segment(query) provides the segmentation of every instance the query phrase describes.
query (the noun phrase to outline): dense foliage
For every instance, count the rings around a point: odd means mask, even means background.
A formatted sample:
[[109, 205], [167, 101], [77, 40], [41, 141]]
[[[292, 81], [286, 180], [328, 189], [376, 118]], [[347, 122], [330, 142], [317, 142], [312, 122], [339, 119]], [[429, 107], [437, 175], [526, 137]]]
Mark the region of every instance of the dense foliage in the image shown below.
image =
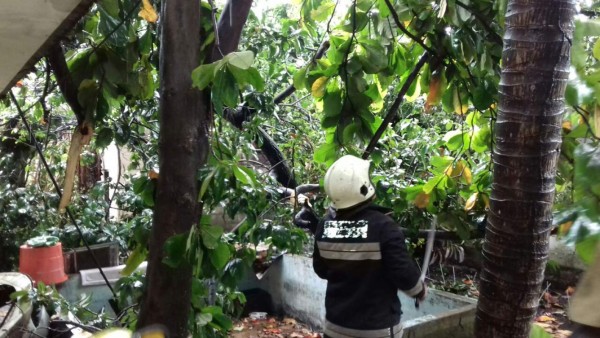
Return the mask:
[[[319, 183], [326, 167], [342, 154], [361, 155], [371, 141], [375, 141], [371, 154], [379, 202], [392, 208], [399, 224], [413, 231], [428, 227], [434, 214], [438, 216], [438, 228], [456, 232], [463, 241], [481, 235], [491, 187], [491, 150], [499, 76], [505, 1], [477, 0], [443, 0], [438, 2], [373, 0], [338, 1], [312, 0], [296, 5], [283, 5], [253, 13], [247, 22], [239, 50], [214, 63], [203, 64], [191, 74], [195, 87], [210, 94], [215, 114], [208, 165], [198, 173], [205, 215], [190, 233], [172, 237], [164, 248], [168, 254], [165, 265], [191, 264], [194, 268], [192, 329], [196, 336], [218, 335], [232, 327], [228, 316], [237, 313], [244, 298], [235, 286], [252, 268], [258, 244], [266, 246], [268, 253], [301, 252], [308, 235], [290, 223], [297, 205], [285, 198], [261, 151], [261, 129], [275, 141], [299, 183]], [[158, 134], [158, 28], [150, 1], [122, 0], [100, 0], [64, 42], [64, 54], [83, 114], [76, 117], [56, 84], [62, 74], [54, 74], [45, 60], [13, 90], [15, 103], [6, 98], [1, 104], [0, 199], [1, 271], [15, 268], [19, 244], [32, 236], [44, 233], [57, 234], [68, 248], [83, 245], [67, 216], [58, 211], [58, 195], [31, 145], [38, 142], [54, 176], [63, 181], [73, 127], [86, 120], [94, 126], [92, 142], [84, 146], [79, 161], [80, 170], [95, 163], [102, 152], [115, 151], [130, 154], [128, 162], [118, 164], [126, 169], [87, 188], [81, 182], [70, 207], [89, 244], [118, 240], [129, 274], [147, 257], [156, 177]], [[594, 3], [578, 23], [573, 54], [574, 74], [568, 92], [569, 107], [563, 127], [564, 135], [560, 171], [557, 223], [583, 256], [589, 258], [600, 235], [597, 143], [600, 126], [600, 110], [596, 101], [600, 26], [596, 18]], [[119, 300], [121, 308], [135, 304], [142, 291], [137, 276], [123, 278]], [[204, 52], [215, 42], [212, 1], [202, 1]], [[243, 110], [252, 116], [238, 128], [227, 121], [227, 112]], [[32, 126], [34, 135], [29, 135], [19, 119], [17, 105]], [[321, 213], [327, 205], [323, 195], [311, 197], [316, 209]], [[390, 125], [377, 142], [374, 136], [390, 112]], [[276, 105], [274, 97], [293, 85], [295, 92]], [[122, 317], [133, 328], [136, 315]], [[323, 45], [327, 50], [317, 58], [316, 54]], [[119, 218], [109, 211], [119, 209]]]

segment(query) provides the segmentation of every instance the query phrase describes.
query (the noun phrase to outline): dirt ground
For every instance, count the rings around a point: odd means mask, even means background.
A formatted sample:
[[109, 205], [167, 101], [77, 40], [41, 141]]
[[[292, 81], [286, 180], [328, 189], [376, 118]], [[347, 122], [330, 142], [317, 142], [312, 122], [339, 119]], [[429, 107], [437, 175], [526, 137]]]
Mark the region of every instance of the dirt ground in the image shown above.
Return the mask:
[[322, 337], [319, 333], [311, 331], [305, 324], [298, 322], [292, 318], [284, 318], [280, 320], [273, 317], [268, 317], [265, 319], [251, 319], [249, 316], [234, 323], [234, 328], [228, 337], [237, 338], [318, 338]]

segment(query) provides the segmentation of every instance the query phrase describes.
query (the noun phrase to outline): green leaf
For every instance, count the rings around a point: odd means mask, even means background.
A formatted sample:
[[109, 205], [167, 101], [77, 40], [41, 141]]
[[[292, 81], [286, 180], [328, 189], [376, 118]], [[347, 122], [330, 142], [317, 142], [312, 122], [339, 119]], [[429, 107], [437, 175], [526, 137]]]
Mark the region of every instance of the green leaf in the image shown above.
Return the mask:
[[98, 32], [103, 36], [107, 36], [107, 43], [114, 46], [119, 47], [123, 47], [128, 43], [129, 39], [129, 33], [128, 28], [130, 25], [123, 25], [120, 18], [111, 16], [108, 12], [103, 6], [98, 7], [100, 15], [100, 20], [98, 26]]
[[22, 290], [20, 291], [16, 291], [10, 294], [10, 296], [9, 296], [11, 300], [16, 301], [20, 300], [22, 297], [24, 300], [28, 299], [29, 291], [27, 290]]
[[192, 305], [194, 309], [201, 310], [203, 303], [203, 301], [208, 294], [208, 290], [205, 286], [202, 280], [198, 279], [200, 278], [192, 277], [191, 290], [192, 295], [191, 298]]
[[581, 123], [583, 124], [580, 124], [567, 134], [566, 133], [565, 137], [570, 138], [576, 138], [574, 139], [581, 138], [585, 138], [588, 134], [590, 131], [589, 127], [585, 124]]
[[581, 241], [575, 244], [575, 248], [576, 252], [585, 264], [589, 265], [592, 264], [596, 256], [596, 251], [598, 247], [598, 242], [600, 239], [600, 235], [596, 235], [594, 236], [588, 236]]
[[552, 335], [548, 333], [540, 326], [534, 323], [532, 324], [531, 325], [531, 329], [530, 333], [529, 338], [552, 338]]
[[351, 123], [349, 124], [343, 128], [342, 139], [344, 143], [351, 143], [354, 138], [354, 137], [358, 130], [358, 127], [356, 123]]
[[250, 169], [244, 166], [238, 165], [240, 166], [233, 166], [233, 171], [235, 178], [244, 184], [249, 185], [254, 187], [257, 183], [256, 178], [254, 172]]
[[575, 106], [579, 105], [579, 96], [577, 88], [575, 85], [569, 82], [567, 85], [565, 93], [565, 100], [567, 104], [571, 106]]
[[219, 226], [207, 225], [202, 225], [201, 228], [201, 236], [204, 246], [209, 249], [215, 249], [219, 244], [220, 239], [223, 233], [223, 228]]
[[95, 80], [91, 79], [84, 79], [80, 84], [78, 90], [78, 100], [81, 105], [84, 109], [95, 109], [97, 105], [98, 93], [98, 85]]
[[207, 87], [213, 80], [215, 76], [215, 69], [218, 63], [213, 63], [209, 64], [205, 64], [198, 67], [192, 71], [192, 80], [193, 86], [201, 90]]
[[437, 169], [441, 169], [441, 173], [443, 173], [446, 169], [455, 159], [454, 157], [448, 156], [432, 156], [430, 159], [430, 163], [433, 167]]
[[598, 60], [600, 60], [600, 40], [598, 40], [594, 43], [593, 50], [593, 56]]
[[172, 268], [178, 267], [181, 263], [185, 261], [186, 245], [188, 234], [184, 233], [169, 237], [164, 245], [165, 256], [162, 261], [163, 263]]
[[357, 49], [357, 55], [360, 62], [361, 62], [362, 68], [367, 74], [374, 74], [382, 71], [387, 68], [388, 63], [388, 59], [384, 49], [380, 44], [373, 44], [361, 43]]
[[442, 187], [445, 186], [445, 181], [447, 180], [448, 176], [444, 174], [440, 174], [440, 175], [435, 176], [428, 181], [423, 187], [423, 192], [430, 195], [434, 188], [438, 187]]
[[131, 253], [127, 260], [126, 265], [123, 269], [120, 274], [123, 276], [128, 276], [132, 274], [147, 257], [148, 252], [144, 245], [138, 245]]
[[103, 149], [107, 147], [112, 141], [114, 137], [114, 133], [112, 129], [111, 128], [103, 127], [96, 135], [96, 137], [95, 144], [97, 148]]
[[224, 61], [240, 69], [245, 70], [250, 68], [254, 62], [254, 53], [251, 51], [244, 51], [240, 52], [233, 52], [225, 56]]
[[475, 151], [479, 153], [483, 153], [487, 151], [490, 147], [491, 141], [491, 133], [490, 128], [486, 126], [486, 127], [480, 129], [474, 132], [471, 144], [471, 148]]
[[236, 107], [238, 103], [239, 93], [237, 84], [235, 79], [231, 72], [225, 68], [217, 72], [215, 76], [214, 83], [212, 90], [213, 101], [218, 113], [221, 113], [223, 105], [230, 107]]
[[304, 67], [299, 69], [294, 73], [293, 78], [293, 86], [298, 90], [306, 89], [307, 85], [306, 83], [307, 81], [306, 74], [307, 76], [307, 71], [308, 67]]
[[196, 324], [202, 327], [202, 326], [206, 326], [209, 322], [211, 322], [213, 318], [211, 314], [209, 313], [197, 313], [196, 316], [195, 320]]
[[119, 6], [119, 0], [101, 0], [100, 2], [99, 0], [99, 5], [111, 16], [115, 18], [118, 18], [120, 13]]
[[464, 138], [463, 136], [467, 133], [464, 133], [460, 130], [454, 130], [445, 134], [445, 135], [443, 139], [446, 145], [449, 150], [454, 151], [461, 149], [465, 146], [464, 142]]
[[260, 91], [264, 90], [265, 83], [258, 70], [252, 67], [244, 70], [239, 68], [232, 65], [228, 65], [227, 68], [233, 75], [237, 82], [240, 86], [249, 85], [253, 86], [256, 90]]
[[582, 19], [576, 18], [575, 23], [575, 28], [574, 37], [579, 38], [587, 36], [600, 36], [600, 20], [596, 19], [592, 20], [586, 19], [588, 18]]
[[321, 22], [327, 20], [333, 13], [333, 11], [335, 7], [335, 3], [331, 1], [323, 1], [320, 5], [312, 10], [311, 10], [310, 14], [311, 18], [312, 19], [317, 22]]
[[229, 247], [226, 243], [219, 242], [217, 246], [211, 253], [209, 256], [211, 262], [216, 269], [220, 271], [225, 267], [231, 256], [231, 253]]
[[232, 168], [232, 170], [236, 179], [242, 183], [246, 185], [253, 185], [253, 183], [254, 183], [252, 179], [245, 171], [241, 170], [239, 166], [235, 165]]
[[104, 120], [104, 118], [110, 114], [111, 110], [111, 108], [108, 102], [104, 96], [105, 95], [99, 95], [98, 101], [97, 104], [97, 109], [94, 117], [95, 121], [100, 121]]
[[379, 13], [382, 18], [384, 18], [388, 17], [391, 13], [391, 12], [385, 0], [377, 0], [377, 2]]
[[139, 177], [134, 179], [133, 182], [133, 190], [135, 194], [141, 194], [144, 189], [146, 184], [147, 184], [148, 180], [147, 176], [141, 176]]
[[318, 163], [322, 163], [328, 165], [332, 163], [336, 160], [338, 147], [335, 143], [324, 143], [315, 151], [314, 156], [314, 161]]
[[485, 110], [490, 107], [490, 105], [494, 102], [494, 98], [493, 95], [488, 92], [484, 87], [480, 86], [473, 91], [473, 104], [476, 109], [481, 110]]
[[144, 184], [143, 190], [141, 193], [141, 197], [144, 203], [147, 207], [153, 207], [155, 203], [154, 199], [155, 191], [155, 184], [153, 180], [148, 180], [146, 184]]
[[342, 98], [341, 91], [337, 90], [331, 92], [328, 91], [325, 95], [323, 101], [323, 109], [324, 117], [334, 117], [338, 116], [341, 112], [342, 108]]
[[204, 179], [201, 186], [198, 197], [198, 200], [201, 201], [207, 190], [209, 186], [211, 181], [215, 175], [218, 170], [218, 167], [215, 167]]
[[209, 314], [213, 317], [211, 324], [216, 324], [218, 329], [227, 331], [233, 329], [233, 324], [230, 318], [223, 314], [222, 308], [217, 306], [207, 306], [201, 310], [203, 314], [204, 312]]

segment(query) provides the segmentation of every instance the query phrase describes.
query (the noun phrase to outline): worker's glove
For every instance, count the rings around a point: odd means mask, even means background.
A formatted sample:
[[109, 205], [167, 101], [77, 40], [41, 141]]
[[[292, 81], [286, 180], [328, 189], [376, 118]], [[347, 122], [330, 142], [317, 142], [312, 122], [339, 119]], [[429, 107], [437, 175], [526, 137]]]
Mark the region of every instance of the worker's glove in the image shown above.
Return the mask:
[[417, 309], [419, 309], [419, 307], [420, 303], [424, 301], [428, 294], [427, 287], [426, 283], [423, 280], [423, 288], [419, 294], [418, 294], [414, 297], [416, 310]]
[[304, 229], [308, 229], [313, 235], [316, 231], [316, 228], [320, 220], [308, 202], [308, 198], [303, 201], [303, 205], [300, 211], [295, 215], [293, 223], [297, 226]]

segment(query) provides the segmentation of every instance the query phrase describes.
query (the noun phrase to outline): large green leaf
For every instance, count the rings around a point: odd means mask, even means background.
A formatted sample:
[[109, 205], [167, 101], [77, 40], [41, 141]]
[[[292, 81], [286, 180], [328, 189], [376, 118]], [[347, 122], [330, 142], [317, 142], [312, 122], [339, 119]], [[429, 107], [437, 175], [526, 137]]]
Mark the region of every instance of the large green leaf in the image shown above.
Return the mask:
[[592, 264], [597, 255], [596, 254], [598, 248], [598, 244], [600, 241], [600, 233], [595, 235], [586, 237], [575, 245], [576, 252], [583, 262], [588, 265]]
[[188, 236], [187, 232], [169, 237], [165, 243], [164, 247], [165, 255], [162, 262], [170, 267], [175, 268], [182, 264], [186, 259], [186, 255], [185, 255], [187, 247], [186, 246]]
[[531, 329], [530, 333], [529, 338], [552, 338], [552, 335], [548, 333], [540, 326], [534, 323], [531, 325]]
[[229, 317], [224, 314], [222, 308], [217, 306], [210, 306], [203, 308], [201, 312], [205, 314], [210, 314], [213, 320], [208, 324], [219, 330], [226, 331], [233, 329], [233, 323]]
[[243, 166], [233, 165], [232, 170], [236, 179], [246, 185], [249, 185], [254, 186], [256, 182], [255, 176], [254, 175], [251, 170]]
[[264, 86], [265, 84], [263, 79], [260, 74], [255, 68], [251, 67], [247, 69], [242, 69], [234, 66], [230, 64], [227, 67], [234, 77], [236, 81], [240, 86], [249, 85], [253, 86], [256, 90], [260, 91], [264, 90]]
[[241, 52], [233, 52], [225, 56], [224, 60], [231, 65], [243, 70], [246, 70], [250, 68], [254, 62], [254, 53], [251, 51], [243, 51]]
[[219, 244], [221, 236], [223, 233], [223, 228], [219, 226], [207, 225], [201, 225], [201, 236], [204, 246], [209, 249], [215, 249]]
[[100, 6], [98, 8], [100, 15], [100, 20], [98, 26], [98, 30], [100, 34], [107, 37], [107, 43], [108, 43], [117, 47], [123, 47], [128, 43], [129, 39], [129, 33], [128, 27], [132, 27], [130, 25], [126, 25], [121, 23], [121, 19], [117, 17], [113, 17], [104, 7]]
[[198, 199], [200, 202], [203, 198], [206, 192], [207, 191], [211, 181], [215, 175], [218, 171], [218, 167], [215, 167], [203, 180], [199, 192]]
[[224, 68], [216, 73], [212, 90], [213, 102], [214, 103], [218, 113], [222, 113], [222, 108], [224, 105], [230, 107], [236, 107], [238, 103], [239, 95], [238, 87], [235, 79], [231, 72]]
[[383, 48], [380, 44], [370, 43], [362, 43], [357, 47], [358, 51], [357, 54], [358, 58], [362, 65], [362, 69], [368, 74], [374, 74], [382, 71], [387, 68], [388, 62], [388, 58]]
[[490, 106], [494, 101], [494, 97], [493, 93], [488, 92], [488, 91], [485, 87], [479, 86], [473, 92], [473, 99], [472, 99], [474, 107], [479, 110], [484, 110], [490, 107]]
[[100, 7], [102, 7], [106, 12], [106, 13], [115, 18], [119, 17], [120, 10], [119, 7], [119, 0], [100, 0], [99, 3]]
[[103, 127], [97, 132], [96, 137], [95, 144], [97, 148], [102, 149], [106, 148], [112, 141], [114, 137], [114, 133], [112, 129], [113, 128]]
[[314, 159], [316, 163], [331, 164], [336, 160], [338, 147], [335, 143], [324, 143], [315, 151], [314, 155]]
[[334, 117], [338, 116], [341, 112], [342, 106], [342, 96], [341, 91], [337, 90], [331, 92], [328, 91], [325, 95], [323, 99], [323, 111], [324, 117]]
[[210, 64], [205, 64], [198, 67], [192, 71], [192, 80], [193, 86], [201, 90], [207, 87], [213, 80], [215, 76], [215, 68], [217, 67], [217, 63], [212, 63]]
[[127, 260], [126, 265], [123, 269], [120, 274], [124, 276], [128, 276], [132, 274], [139, 266], [142, 262], [146, 260], [148, 252], [144, 245], [138, 245], [131, 253]]
[[209, 257], [211, 262], [215, 268], [219, 271], [223, 270], [230, 258], [231, 254], [229, 247], [229, 245], [220, 241], [214, 250], [210, 251]]
[[308, 67], [304, 67], [299, 69], [294, 73], [293, 78], [293, 83], [294, 87], [298, 90], [306, 89], [307, 87], [307, 78], [306, 78]]

